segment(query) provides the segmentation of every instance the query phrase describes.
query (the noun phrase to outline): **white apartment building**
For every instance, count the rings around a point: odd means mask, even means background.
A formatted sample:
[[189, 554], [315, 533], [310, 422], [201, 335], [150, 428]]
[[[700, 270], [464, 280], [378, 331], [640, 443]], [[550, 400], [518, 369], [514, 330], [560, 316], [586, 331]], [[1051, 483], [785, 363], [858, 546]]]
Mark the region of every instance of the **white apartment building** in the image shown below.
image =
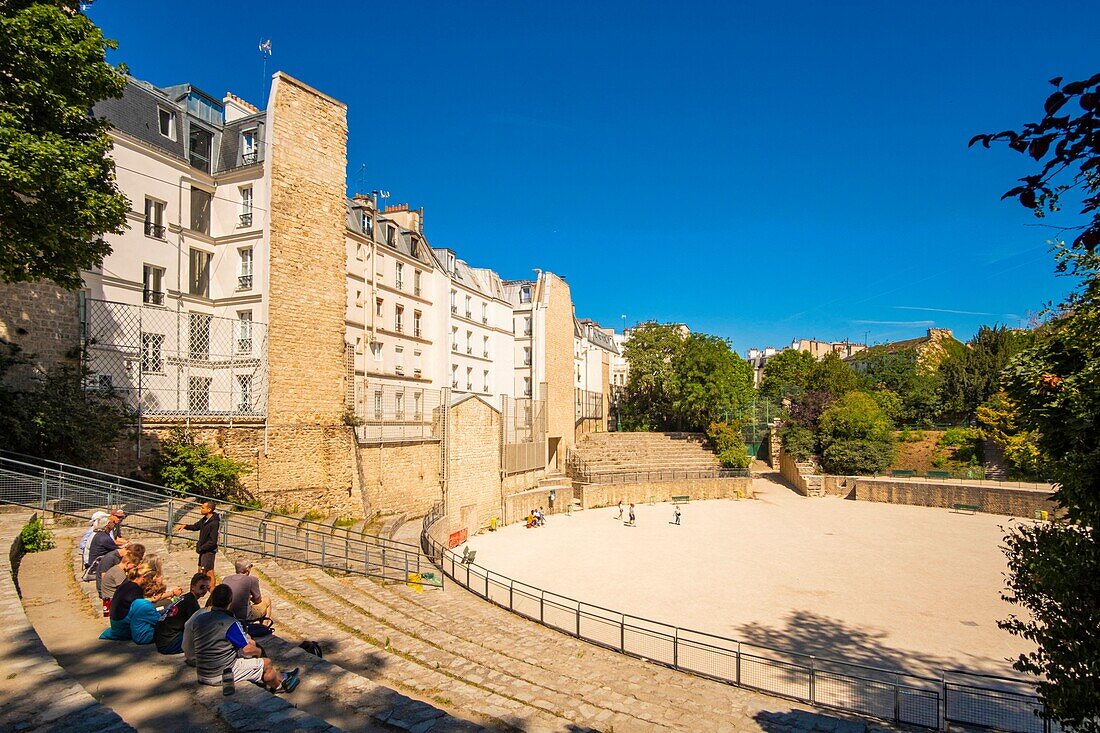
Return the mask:
[[131, 203], [128, 231], [111, 238], [112, 251], [98, 268], [86, 273], [82, 309], [91, 386], [114, 387], [138, 412], [140, 419], [248, 420], [263, 417], [266, 407], [266, 351], [269, 172], [265, 163], [265, 130], [271, 123], [268, 115], [231, 94], [220, 100], [188, 84], [161, 89], [131, 78], [121, 98], [98, 102], [92, 114], [109, 119], [118, 187]]
[[574, 320], [574, 383], [576, 418], [579, 424], [582, 420], [596, 421], [600, 430], [605, 430], [611, 396], [611, 359], [619, 353], [611, 329], [604, 329], [597, 323], [589, 319]]

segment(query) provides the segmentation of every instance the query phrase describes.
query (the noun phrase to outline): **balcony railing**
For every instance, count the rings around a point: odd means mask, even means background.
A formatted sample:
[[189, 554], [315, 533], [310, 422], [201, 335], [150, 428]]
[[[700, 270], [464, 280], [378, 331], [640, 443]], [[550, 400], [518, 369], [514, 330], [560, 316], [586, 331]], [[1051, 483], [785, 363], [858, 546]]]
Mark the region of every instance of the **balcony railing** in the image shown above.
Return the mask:
[[252, 338], [237, 338], [237, 348], [236, 350], [238, 354], [251, 354], [252, 350]]
[[472, 354], [473, 352], [473, 350], [471, 346], [467, 346], [466, 351], [467, 354]]
[[144, 222], [144, 230], [146, 235], [161, 239], [165, 239], [165, 226], [149, 221]]
[[395, 283], [395, 287], [400, 290], [404, 289], [403, 288], [403, 280], [401, 279], [397, 279]]
[[147, 304], [159, 305], [163, 305], [164, 301], [164, 293], [159, 291], [144, 290], [143, 295], [143, 302]]
[[415, 327], [413, 333], [414, 337], [421, 337], [422, 333], [422, 332], [421, 328], [417, 327]]
[[487, 316], [483, 316], [482, 319], [483, 324], [487, 324], [488, 322], [488, 318]]
[[457, 314], [458, 310], [457, 305], [453, 305], [452, 304], [451, 309], [452, 314]]
[[467, 310], [465, 313], [465, 317], [468, 319], [471, 319], [471, 311]]
[[459, 348], [457, 343], [453, 343], [455, 344], [452, 344], [452, 351], [457, 352], [459, 351]]
[[415, 286], [413, 292], [414, 295], [418, 297], [421, 296], [422, 291], [420, 286]]
[[238, 281], [237, 290], [245, 290], [253, 288], [253, 274], [243, 274], [238, 276]]
[[246, 152], [242, 153], [242, 165], [250, 165], [256, 163], [258, 160], [258, 151], [253, 150]]
[[248, 212], [239, 214], [240, 227], [248, 227], [252, 226], [253, 220], [253, 212]]

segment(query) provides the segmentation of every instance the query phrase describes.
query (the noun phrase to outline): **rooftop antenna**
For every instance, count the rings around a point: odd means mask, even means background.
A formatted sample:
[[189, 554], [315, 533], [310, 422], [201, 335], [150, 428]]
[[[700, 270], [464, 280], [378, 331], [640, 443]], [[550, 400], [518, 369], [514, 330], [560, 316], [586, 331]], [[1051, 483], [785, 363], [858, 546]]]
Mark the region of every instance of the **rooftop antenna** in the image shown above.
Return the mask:
[[272, 56], [272, 44], [270, 39], [261, 39], [258, 48], [261, 53], [263, 63], [262, 70], [260, 104], [266, 108], [267, 104], [267, 78], [266, 74], [267, 60]]
[[365, 171], [367, 167], [365, 163], [360, 166], [357, 172], [356, 179], [358, 183], [355, 193], [358, 194], [364, 189]]

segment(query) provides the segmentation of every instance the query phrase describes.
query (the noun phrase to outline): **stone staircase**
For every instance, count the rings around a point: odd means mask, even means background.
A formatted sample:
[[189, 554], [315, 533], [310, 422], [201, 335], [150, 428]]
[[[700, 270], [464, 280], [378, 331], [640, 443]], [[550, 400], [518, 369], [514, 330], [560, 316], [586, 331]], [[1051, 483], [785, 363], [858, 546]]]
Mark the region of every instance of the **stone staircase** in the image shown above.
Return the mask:
[[576, 445], [571, 454], [569, 463], [570, 473], [575, 479], [585, 481], [612, 474], [626, 474], [652, 472], [704, 473], [718, 470], [720, 466], [716, 455], [702, 434], [684, 433], [611, 432], [588, 434]]

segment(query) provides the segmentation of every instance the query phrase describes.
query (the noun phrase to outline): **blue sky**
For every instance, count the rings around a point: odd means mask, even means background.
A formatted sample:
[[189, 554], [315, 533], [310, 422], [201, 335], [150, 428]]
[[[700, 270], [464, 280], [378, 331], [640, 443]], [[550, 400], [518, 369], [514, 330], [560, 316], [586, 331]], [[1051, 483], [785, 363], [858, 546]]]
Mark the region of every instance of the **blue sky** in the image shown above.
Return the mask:
[[274, 51], [266, 71], [282, 70], [349, 104], [348, 190], [387, 189], [396, 202], [426, 207], [426, 231], [434, 246], [450, 246], [473, 265], [493, 267], [507, 278], [528, 278], [536, 267], [567, 276], [579, 314], [613, 326], [645, 320], [675, 321], [728, 338], [736, 350], [789, 343], [795, 337], [881, 342], [921, 335], [929, 326], [950, 328], [965, 341], [983, 323], [1019, 324], [1072, 286], [1054, 274], [1044, 224], [1077, 224], [1075, 208], [1041, 222], [1000, 195], [1033, 168], [1018, 153], [965, 147], [972, 134], [1013, 128], [1039, 117], [1051, 77], [1084, 78], [1100, 70], [1095, 31], [1100, 25], [1100, 3], [1069, 1], [1050, 11], [1032, 2], [482, 3], [267, 3], [245, 7], [194, 0], [186, 6], [99, 0], [88, 12], [121, 47], [110, 59], [125, 62], [135, 76], [159, 85], [189, 82], [219, 97], [227, 90], [259, 104], [264, 77], [258, 42], [270, 37]]

